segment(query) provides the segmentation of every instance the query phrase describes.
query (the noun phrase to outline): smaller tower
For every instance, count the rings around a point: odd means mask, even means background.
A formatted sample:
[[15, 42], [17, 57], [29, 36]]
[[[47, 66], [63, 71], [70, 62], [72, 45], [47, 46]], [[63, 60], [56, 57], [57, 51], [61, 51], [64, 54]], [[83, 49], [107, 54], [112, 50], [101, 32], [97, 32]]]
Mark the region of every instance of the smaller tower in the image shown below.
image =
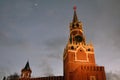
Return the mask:
[[32, 70], [31, 70], [29, 65], [29, 61], [28, 60], [25, 66], [21, 71], [21, 78], [30, 78], [31, 76]]

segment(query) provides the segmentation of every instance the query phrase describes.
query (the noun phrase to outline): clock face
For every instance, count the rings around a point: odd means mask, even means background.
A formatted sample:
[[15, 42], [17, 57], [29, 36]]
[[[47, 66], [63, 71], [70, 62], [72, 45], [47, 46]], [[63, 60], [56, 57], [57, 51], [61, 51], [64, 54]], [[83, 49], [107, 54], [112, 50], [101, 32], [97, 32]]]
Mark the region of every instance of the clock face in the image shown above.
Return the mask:
[[76, 35], [78, 36], [75, 36], [75, 40], [78, 42], [82, 42], [82, 37], [80, 35]]

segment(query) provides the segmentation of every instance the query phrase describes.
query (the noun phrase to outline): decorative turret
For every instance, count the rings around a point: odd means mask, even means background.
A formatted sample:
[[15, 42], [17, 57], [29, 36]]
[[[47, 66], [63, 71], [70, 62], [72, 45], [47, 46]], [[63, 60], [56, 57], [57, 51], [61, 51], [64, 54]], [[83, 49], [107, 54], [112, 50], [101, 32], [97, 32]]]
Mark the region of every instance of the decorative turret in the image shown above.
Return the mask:
[[31, 76], [32, 70], [30, 68], [28, 60], [25, 66], [21, 71], [21, 78], [30, 78]]

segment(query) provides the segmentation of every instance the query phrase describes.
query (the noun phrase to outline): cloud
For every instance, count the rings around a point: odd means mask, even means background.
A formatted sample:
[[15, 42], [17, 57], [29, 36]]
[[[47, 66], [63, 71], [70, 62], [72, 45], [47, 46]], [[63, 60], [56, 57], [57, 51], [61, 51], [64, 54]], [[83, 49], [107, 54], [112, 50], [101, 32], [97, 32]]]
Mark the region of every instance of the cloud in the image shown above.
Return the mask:
[[[8, 29], [10, 30], [4, 29], [1, 27], [0, 28], [0, 41], [1, 47], [3, 45], [10, 46], [14, 45], [21, 44], [23, 43], [23, 39], [21, 37], [20, 39], [20, 35], [17, 33], [19, 32], [15, 32], [16, 30], [12, 28], [9, 27]], [[19, 36], [19, 37], [18, 37], [18, 36]]]
[[42, 71], [44, 76], [53, 76], [54, 75], [53, 70], [53, 69], [50, 65], [49, 63], [48, 65], [48, 61], [50, 59], [44, 60], [43, 59], [42, 66], [39, 66], [43, 68]]
[[106, 79], [109, 80], [120, 80], [120, 73], [119, 72], [117, 73], [108, 72], [107, 74], [106, 72]]
[[66, 38], [62, 36], [63, 37], [59, 36], [54, 36], [57, 38], [51, 38], [44, 41], [43, 43], [46, 47], [46, 48], [49, 52], [47, 56], [50, 58], [54, 58], [62, 60], [63, 55], [62, 57], [63, 54], [63, 51], [65, 47], [65, 46], [67, 43], [66, 39], [65, 41]]
[[0, 67], [0, 79], [2, 80], [4, 76], [8, 76], [10, 73], [10, 72], [9, 68], [1, 66]]

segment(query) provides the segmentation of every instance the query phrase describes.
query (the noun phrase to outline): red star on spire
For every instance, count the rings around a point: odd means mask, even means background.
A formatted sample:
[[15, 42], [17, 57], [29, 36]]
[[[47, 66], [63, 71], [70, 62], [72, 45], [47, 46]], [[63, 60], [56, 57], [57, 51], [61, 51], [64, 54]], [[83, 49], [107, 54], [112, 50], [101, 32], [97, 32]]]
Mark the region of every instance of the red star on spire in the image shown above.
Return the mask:
[[75, 5], [73, 8], [75, 12], [77, 8], [77, 7]]

